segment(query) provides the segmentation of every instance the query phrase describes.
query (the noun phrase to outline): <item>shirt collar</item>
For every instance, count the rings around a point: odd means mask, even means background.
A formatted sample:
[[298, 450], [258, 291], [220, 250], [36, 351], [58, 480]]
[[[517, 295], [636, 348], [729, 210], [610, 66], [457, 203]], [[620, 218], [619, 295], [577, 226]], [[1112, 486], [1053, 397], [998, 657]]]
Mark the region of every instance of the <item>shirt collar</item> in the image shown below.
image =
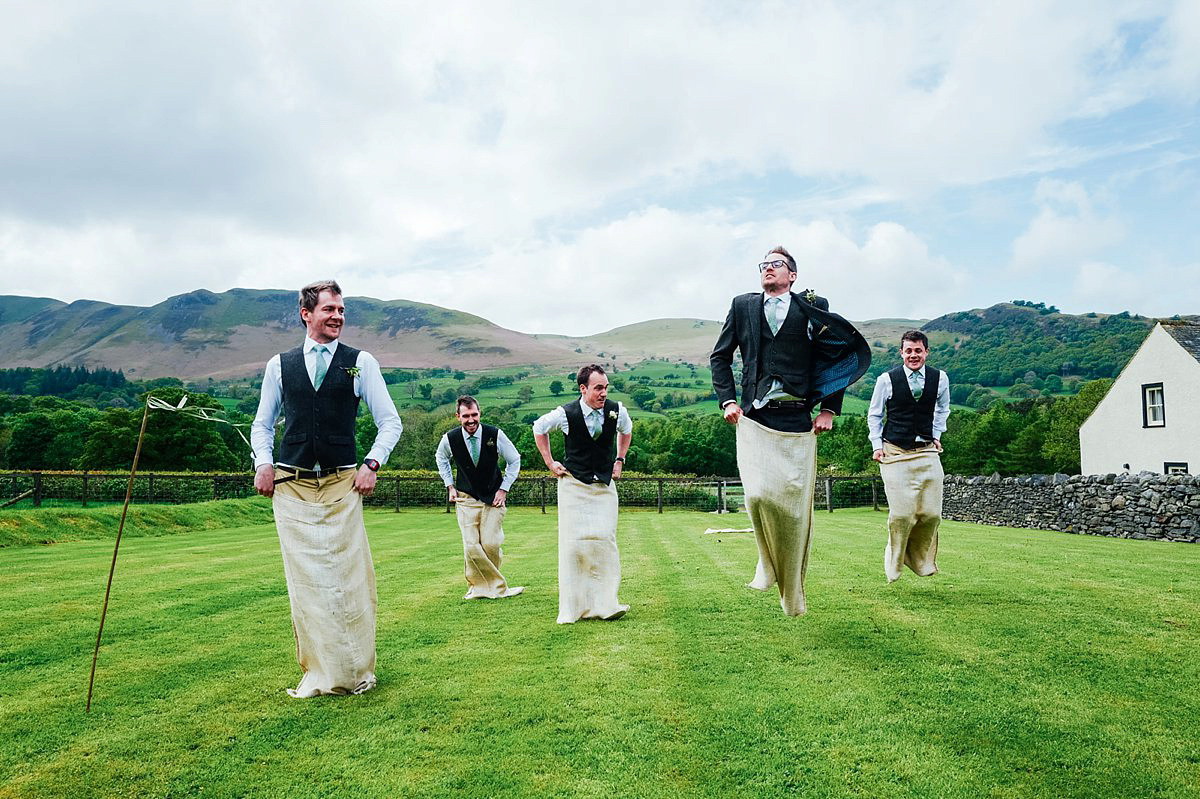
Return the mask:
[[766, 303], [773, 299], [779, 299], [785, 304], [790, 304], [790, 300], [791, 292], [789, 291], [775, 297], [768, 296], [764, 291], [762, 295], [764, 308]]
[[[925, 376], [925, 364], [915, 371], [923, 377]], [[910, 369], [905, 365], [905, 370], [910, 376], [915, 372]]]
[[[319, 344], [307, 336], [304, 338], [303, 351], [306, 355], [312, 351]], [[338, 340], [335, 339], [323, 345], [332, 356], [336, 351], [338, 344]]]

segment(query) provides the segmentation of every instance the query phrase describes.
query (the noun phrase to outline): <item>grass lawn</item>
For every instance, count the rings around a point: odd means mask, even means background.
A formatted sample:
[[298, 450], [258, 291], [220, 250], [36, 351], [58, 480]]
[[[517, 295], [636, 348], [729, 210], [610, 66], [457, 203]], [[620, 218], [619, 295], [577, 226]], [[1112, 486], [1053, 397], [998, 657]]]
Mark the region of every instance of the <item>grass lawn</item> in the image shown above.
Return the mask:
[[507, 521], [506, 575], [528, 592], [501, 602], [462, 602], [461, 546], [453, 516], [427, 511], [367, 514], [379, 585], [378, 689], [358, 697], [292, 700], [283, 691], [298, 681], [278, 543], [271, 524], [131, 538], [123, 542], [91, 715], [83, 713], [91, 651], [111, 550], [110, 540], [0, 548], [0, 796], [513, 797], [1186, 797], [1200, 794], [1200, 547], [945, 523], [938, 576], [886, 585], [882, 576], [883, 514], [864, 510], [818, 513], [805, 618], [783, 617], [776, 596], [746, 590], [756, 557], [749, 533], [703, 535], [706, 526], [747, 526], [743, 515], [623, 513], [619, 534], [629, 615], [619, 622], [556, 626], [555, 516], [514, 508]]

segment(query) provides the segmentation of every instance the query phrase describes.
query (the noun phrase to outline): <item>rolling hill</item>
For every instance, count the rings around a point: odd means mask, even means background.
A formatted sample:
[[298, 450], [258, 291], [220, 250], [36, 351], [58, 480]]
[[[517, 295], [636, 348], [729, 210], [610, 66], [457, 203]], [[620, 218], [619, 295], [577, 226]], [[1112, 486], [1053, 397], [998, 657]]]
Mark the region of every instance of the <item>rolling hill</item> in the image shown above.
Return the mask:
[[[235, 289], [221, 293], [199, 290], [176, 296], [150, 307], [120, 306], [86, 299], [68, 303], [46, 298], [0, 296], [0, 368], [70, 366], [120, 368], [132, 380], [171, 376], [187, 380], [244, 378], [257, 375], [269, 356], [297, 344], [301, 330], [293, 291]], [[403, 300], [350, 297], [347, 340], [376, 354], [383, 366], [416, 369], [445, 367], [472, 372], [529, 367], [570, 370], [586, 360], [623, 365], [654, 358], [705, 365], [722, 323], [714, 320], [678, 318], [649, 320], [586, 337], [526, 334], [498, 326], [483, 318], [455, 310]], [[1117, 373], [1147, 333], [1154, 320], [1124, 314], [1063, 314], [1044, 305], [1020, 301], [949, 314], [930, 320], [888, 318], [856, 323], [875, 351], [879, 370], [905, 329], [922, 328], [930, 335], [937, 365], [951, 372], [958, 382], [1010, 385], [1014, 376], [1032, 370], [1040, 374], [1069, 373], [1091, 378]]]

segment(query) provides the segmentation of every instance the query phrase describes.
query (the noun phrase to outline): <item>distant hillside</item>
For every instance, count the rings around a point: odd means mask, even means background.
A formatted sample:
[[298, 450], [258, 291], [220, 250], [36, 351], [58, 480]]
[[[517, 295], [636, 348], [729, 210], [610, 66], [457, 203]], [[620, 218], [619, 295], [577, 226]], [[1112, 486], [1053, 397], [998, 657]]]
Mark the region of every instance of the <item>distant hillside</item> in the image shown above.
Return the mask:
[[[177, 296], [151, 307], [120, 306], [83, 299], [69, 304], [44, 298], [0, 296], [0, 367], [72, 365], [121, 369], [131, 378], [174, 376], [186, 379], [239, 377], [258, 373], [270, 355], [297, 345], [302, 331], [296, 307], [296, 295], [293, 291], [236, 289], [219, 294], [203, 290]], [[532, 336], [503, 328], [477, 316], [433, 306], [402, 300], [383, 301], [364, 297], [349, 297], [347, 340], [374, 353], [384, 365], [426, 368], [452, 365], [463, 370], [527, 364], [573, 364], [579, 357], [565, 346], [539, 341]]]
[[1002, 303], [986, 308], [948, 314], [930, 321], [923, 328], [929, 335], [936, 354], [936, 365], [948, 371], [955, 382], [992, 386], [1013, 384], [1014, 379], [1032, 371], [1040, 377], [1073, 375], [1088, 379], [1112, 377], [1119, 373], [1153, 326], [1154, 320], [1125, 313], [1111, 315], [1092, 313], [1081, 315], [1064, 314], [1043, 304], [1021, 303]]
[[[172, 375], [187, 380], [236, 378], [257, 375], [270, 355], [296, 345], [301, 334], [294, 291], [234, 289], [220, 294], [201, 290], [177, 296], [150, 307], [122, 306], [83, 299], [69, 304], [51, 299], [0, 295], [0, 368], [69, 366], [120, 369], [132, 380]], [[706, 365], [721, 322], [701, 319], [658, 319], [620, 327], [591, 337], [532, 335], [502, 328], [478, 316], [411, 301], [349, 297], [347, 341], [374, 352], [384, 366], [423, 369], [444, 367], [473, 372], [529, 366], [571, 369], [588, 360], [623, 366], [654, 357]], [[927, 331], [935, 350], [934, 363], [950, 372], [956, 384], [1006, 385], [1031, 370], [1044, 377], [1053, 374], [1092, 378], [1116, 375], [1142, 341], [1153, 320], [1127, 314], [1070, 315], [1033, 303], [1002, 303], [989, 308], [951, 313], [933, 320], [879, 319], [856, 323], [874, 349], [873, 375], [895, 360], [895, 347], [902, 332], [913, 327]]]

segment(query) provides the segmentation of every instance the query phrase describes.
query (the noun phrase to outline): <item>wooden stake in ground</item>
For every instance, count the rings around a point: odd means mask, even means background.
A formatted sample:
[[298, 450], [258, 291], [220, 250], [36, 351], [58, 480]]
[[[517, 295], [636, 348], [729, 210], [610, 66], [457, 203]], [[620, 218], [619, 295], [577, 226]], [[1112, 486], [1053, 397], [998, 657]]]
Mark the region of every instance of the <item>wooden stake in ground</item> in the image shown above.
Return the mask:
[[150, 408], [148, 397], [139, 433], [116, 540], [105, 593], [101, 616], [92, 663], [85, 712], [90, 712], [90, 708], [99, 649], [117, 560], [117, 556], [130, 501]]

